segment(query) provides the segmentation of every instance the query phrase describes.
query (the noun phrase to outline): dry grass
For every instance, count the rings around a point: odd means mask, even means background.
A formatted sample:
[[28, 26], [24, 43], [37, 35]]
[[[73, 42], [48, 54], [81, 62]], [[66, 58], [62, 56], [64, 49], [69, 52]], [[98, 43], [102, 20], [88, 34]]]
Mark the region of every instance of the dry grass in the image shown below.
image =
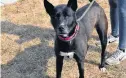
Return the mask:
[[[2, 42], [1, 48], [2, 52], [1, 53], [2, 59], [1, 63], [2, 69], [2, 78], [55, 78], [55, 59], [53, 47], [54, 47], [54, 32], [50, 23], [49, 18], [45, 11], [42, 0], [20, 0], [20, 1], [14, 4], [8, 5], [3, 6], [1, 9], [2, 15], [1, 20], [5, 20], [1, 22], [1, 44]], [[100, 54], [101, 48], [95, 45], [95, 44], [97, 40], [97, 35], [95, 31], [93, 33], [93, 38], [90, 39], [89, 43], [90, 47], [88, 53], [86, 57], [85, 66], [85, 77], [88, 78], [126, 78], [126, 63], [125, 61], [120, 64], [121, 65], [113, 66], [107, 66], [107, 72], [103, 73], [99, 71], [98, 66], [100, 62]], [[64, 63], [62, 75], [63, 78], [77, 78], [78, 76], [78, 71], [77, 66], [75, 60], [71, 60], [66, 58], [66, 60], [64, 60]], [[109, 21], [109, 33], [110, 31], [110, 27], [109, 10], [108, 1], [106, 0], [96, 0], [104, 9]], [[108, 46], [106, 51], [110, 54], [112, 52], [116, 49], [117, 45], [113, 43], [114, 44], [112, 44]], [[57, 5], [63, 3], [67, 3], [67, 0], [48, 0], [55, 5]], [[88, 0], [78, 0], [78, 3], [79, 7], [80, 7], [88, 3]]]

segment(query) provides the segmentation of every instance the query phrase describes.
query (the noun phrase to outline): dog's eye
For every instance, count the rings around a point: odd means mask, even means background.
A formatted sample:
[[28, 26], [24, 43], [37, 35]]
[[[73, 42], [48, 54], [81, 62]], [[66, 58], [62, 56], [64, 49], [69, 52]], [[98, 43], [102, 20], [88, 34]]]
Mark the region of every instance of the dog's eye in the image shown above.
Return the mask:
[[67, 17], [71, 16], [67, 13], [65, 12], [64, 12], [64, 16]]
[[71, 17], [72, 15], [72, 13], [70, 12], [66, 12], [66, 11], [63, 13], [66, 18], [66, 16]]
[[52, 19], [58, 19], [60, 16], [60, 14], [56, 14], [52, 16], [51, 15]]
[[61, 14], [56, 14], [56, 18], [57, 16], [59, 19], [60, 15]]

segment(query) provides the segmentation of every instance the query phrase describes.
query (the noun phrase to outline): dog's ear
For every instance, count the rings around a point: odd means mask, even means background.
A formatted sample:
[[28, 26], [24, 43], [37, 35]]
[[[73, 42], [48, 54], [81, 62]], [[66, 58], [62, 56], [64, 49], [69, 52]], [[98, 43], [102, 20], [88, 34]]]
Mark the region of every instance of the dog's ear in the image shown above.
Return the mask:
[[77, 11], [76, 10], [78, 6], [77, 5], [77, 0], [69, 0], [67, 6], [72, 8], [73, 11]]
[[46, 11], [50, 16], [54, 14], [54, 6], [46, 0], [44, 0], [44, 6], [46, 10]]

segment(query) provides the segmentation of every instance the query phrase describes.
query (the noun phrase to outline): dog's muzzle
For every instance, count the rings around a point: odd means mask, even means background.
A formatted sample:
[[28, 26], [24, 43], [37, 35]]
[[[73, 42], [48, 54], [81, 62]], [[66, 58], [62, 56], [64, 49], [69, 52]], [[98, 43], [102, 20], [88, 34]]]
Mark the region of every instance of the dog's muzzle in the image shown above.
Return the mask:
[[63, 41], [69, 41], [73, 40], [76, 36], [78, 32], [80, 27], [77, 25], [76, 26], [74, 32], [72, 35], [67, 37], [68, 36], [64, 37], [63, 37], [59, 35], [58, 38]]

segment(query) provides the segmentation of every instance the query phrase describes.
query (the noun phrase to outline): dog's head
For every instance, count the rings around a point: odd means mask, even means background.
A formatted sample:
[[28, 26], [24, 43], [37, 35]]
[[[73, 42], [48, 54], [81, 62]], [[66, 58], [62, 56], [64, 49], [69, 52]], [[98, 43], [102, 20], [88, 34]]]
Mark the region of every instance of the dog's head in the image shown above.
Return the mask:
[[50, 3], [46, 0], [44, 0], [44, 4], [46, 11], [49, 15], [51, 19], [51, 22], [55, 30], [57, 35], [59, 35], [63, 37], [65, 37], [69, 36], [72, 31], [72, 30], [76, 25], [76, 17], [75, 13], [77, 8], [77, 0], [69, 0], [67, 5], [62, 4], [62, 5], [55, 6], [55, 7]]

